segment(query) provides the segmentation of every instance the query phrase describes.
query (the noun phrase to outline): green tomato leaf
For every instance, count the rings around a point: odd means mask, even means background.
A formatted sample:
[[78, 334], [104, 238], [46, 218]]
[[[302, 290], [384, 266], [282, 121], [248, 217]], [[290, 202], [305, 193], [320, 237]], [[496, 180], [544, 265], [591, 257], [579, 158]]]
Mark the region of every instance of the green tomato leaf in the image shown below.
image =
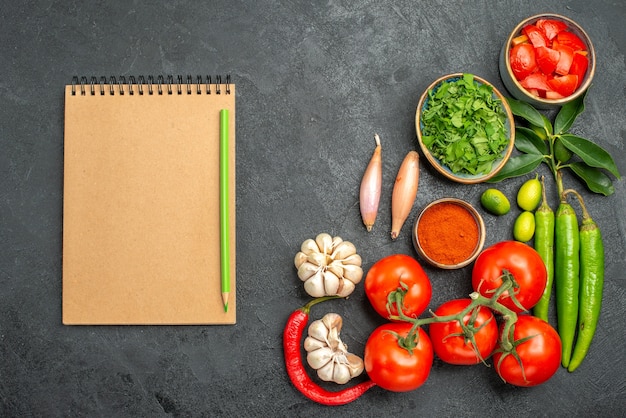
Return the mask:
[[519, 151], [530, 154], [537, 154], [544, 155], [548, 154], [548, 149], [546, 143], [531, 129], [517, 126], [516, 129], [515, 146]]
[[613, 174], [616, 178], [620, 179], [621, 177], [613, 160], [609, 153], [601, 147], [594, 143], [584, 138], [569, 134], [562, 134], [560, 137], [562, 144], [568, 149], [579, 156], [586, 164], [592, 167], [601, 168], [606, 170]]
[[555, 118], [554, 129], [554, 133], [557, 135], [562, 134], [568, 131], [574, 122], [578, 115], [584, 111], [584, 100], [588, 91], [585, 91], [581, 96], [565, 104], [560, 110]]
[[523, 154], [518, 156], [512, 157], [508, 160], [504, 167], [493, 177], [486, 182], [491, 183], [495, 183], [509, 178], [521, 176], [529, 173], [536, 169], [539, 164], [543, 161], [543, 155], [535, 154]]
[[588, 166], [588, 165], [582, 162], [578, 162], [568, 165], [574, 173], [585, 182], [588, 188], [593, 192], [607, 196], [614, 193], [614, 187], [610, 178], [605, 174], [596, 168]]
[[510, 98], [507, 97], [506, 99], [510, 107], [512, 113], [516, 116], [520, 117], [524, 119], [530, 123], [537, 126], [545, 126], [544, 118], [543, 118], [542, 114], [531, 105], [525, 102]]

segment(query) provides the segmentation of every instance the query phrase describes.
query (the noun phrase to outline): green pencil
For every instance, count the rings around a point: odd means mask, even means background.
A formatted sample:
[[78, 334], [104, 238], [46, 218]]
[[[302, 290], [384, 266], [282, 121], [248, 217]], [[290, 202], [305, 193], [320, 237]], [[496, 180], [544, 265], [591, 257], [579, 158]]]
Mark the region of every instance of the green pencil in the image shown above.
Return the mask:
[[221, 276], [221, 286], [222, 298], [224, 306], [224, 312], [228, 312], [228, 302], [230, 290], [230, 253], [229, 226], [229, 157], [228, 149], [229, 147], [229, 112], [227, 108], [220, 111], [220, 177], [219, 181], [220, 187], [220, 254]]

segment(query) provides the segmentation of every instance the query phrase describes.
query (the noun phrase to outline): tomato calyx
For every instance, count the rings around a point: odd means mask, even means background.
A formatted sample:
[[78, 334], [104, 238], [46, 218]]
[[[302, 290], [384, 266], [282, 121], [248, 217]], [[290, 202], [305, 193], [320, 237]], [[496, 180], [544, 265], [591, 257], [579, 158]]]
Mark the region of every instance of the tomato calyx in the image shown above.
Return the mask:
[[[504, 337], [501, 343], [500, 348], [496, 349], [494, 353], [499, 352], [503, 354], [499, 359], [496, 365], [496, 370], [500, 370], [503, 362], [506, 357], [510, 355], [516, 360], [519, 365], [523, 380], [528, 383], [524, 369], [524, 366], [520, 357], [517, 351], [517, 347], [522, 344], [536, 337], [536, 335], [531, 335], [514, 341], [513, 332], [513, 328], [512, 326], [507, 335], [506, 333], [506, 343]], [[507, 381], [503, 379], [505, 382]]]
[[394, 336], [397, 340], [398, 346], [406, 350], [411, 355], [413, 354], [413, 350], [416, 349], [419, 343], [419, 333], [418, 328], [420, 327], [414, 325], [404, 337], [400, 334], [394, 331], [387, 330], [386, 332]]
[[[508, 295], [503, 297], [508, 297], [516, 307], [518, 307], [522, 312], [527, 310], [516, 297], [516, 295], [519, 291], [520, 286], [515, 279], [514, 275], [507, 269], [503, 269], [502, 274], [499, 278], [502, 283], [498, 288], [491, 290], [486, 291], [487, 294], [493, 294], [492, 299], [498, 300], [499, 297], [504, 295], [505, 292], [508, 292]], [[495, 295], [499, 296], [494, 298]]]
[[402, 312], [402, 307], [404, 307], [404, 297], [407, 293], [409, 289], [409, 286], [401, 280], [399, 280], [399, 287], [394, 291], [389, 292], [387, 299], [387, 303], [386, 307], [388, 315], [393, 315], [392, 308], [395, 303], [398, 308], [398, 312]]

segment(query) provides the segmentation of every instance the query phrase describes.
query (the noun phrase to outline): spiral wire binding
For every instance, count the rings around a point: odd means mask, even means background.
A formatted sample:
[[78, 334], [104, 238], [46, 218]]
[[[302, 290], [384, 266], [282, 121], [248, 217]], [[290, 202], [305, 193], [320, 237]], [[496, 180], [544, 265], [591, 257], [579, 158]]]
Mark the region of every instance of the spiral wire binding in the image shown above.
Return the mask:
[[[89, 78], [85, 76], [80, 77], [76, 76], [72, 77], [71, 92], [72, 96], [78, 93], [83, 96], [88, 94], [95, 96], [98, 91], [101, 95], [105, 95], [108, 89], [109, 95], [126, 95], [124, 94], [134, 95], [135, 91], [134, 86], [136, 86], [138, 95], [143, 95], [147, 92], [148, 95], [156, 94], [161, 95], [166, 94], [171, 95], [175, 92], [179, 95], [185, 94], [190, 95], [194, 92], [193, 86], [196, 85], [195, 93], [199, 95], [203, 93], [202, 85], [206, 85], [205, 94], [209, 95], [213, 93], [220, 95], [222, 92], [222, 77], [218, 74], [213, 81], [211, 76], [207, 74], [206, 78], [201, 75], [197, 75], [195, 81], [192, 75], [187, 75], [185, 79], [182, 75], [178, 75], [175, 82], [174, 75], [168, 75], [166, 79], [163, 75], [159, 75], [155, 78], [152, 74], [146, 77], [141, 75], [136, 78], [130, 75], [128, 79], [124, 76], [115, 77], [111, 76], [108, 78], [102, 75], [100, 78], [93, 76]], [[226, 75], [225, 82], [225, 94], [231, 94], [230, 86], [231, 82], [230, 75]]]

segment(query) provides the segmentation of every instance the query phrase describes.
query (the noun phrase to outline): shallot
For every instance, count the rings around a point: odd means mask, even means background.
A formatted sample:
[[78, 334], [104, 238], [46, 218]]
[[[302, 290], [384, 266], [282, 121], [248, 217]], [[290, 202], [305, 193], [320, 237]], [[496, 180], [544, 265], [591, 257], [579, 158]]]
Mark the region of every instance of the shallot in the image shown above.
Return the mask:
[[419, 156], [417, 152], [413, 150], [407, 153], [399, 169], [395, 182], [392, 194], [392, 219], [391, 238], [395, 240], [398, 236], [402, 227], [411, 211], [417, 194], [419, 179]]
[[371, 231], [376, 219], [381, 194], [382, 180], [382, 159], [381, 155], [382, 151], [379, 135], [375, 134], [376, 147], [370, 160], [362, 179], [360, 187], [360, 211], [363, 222], [368, 232]]

